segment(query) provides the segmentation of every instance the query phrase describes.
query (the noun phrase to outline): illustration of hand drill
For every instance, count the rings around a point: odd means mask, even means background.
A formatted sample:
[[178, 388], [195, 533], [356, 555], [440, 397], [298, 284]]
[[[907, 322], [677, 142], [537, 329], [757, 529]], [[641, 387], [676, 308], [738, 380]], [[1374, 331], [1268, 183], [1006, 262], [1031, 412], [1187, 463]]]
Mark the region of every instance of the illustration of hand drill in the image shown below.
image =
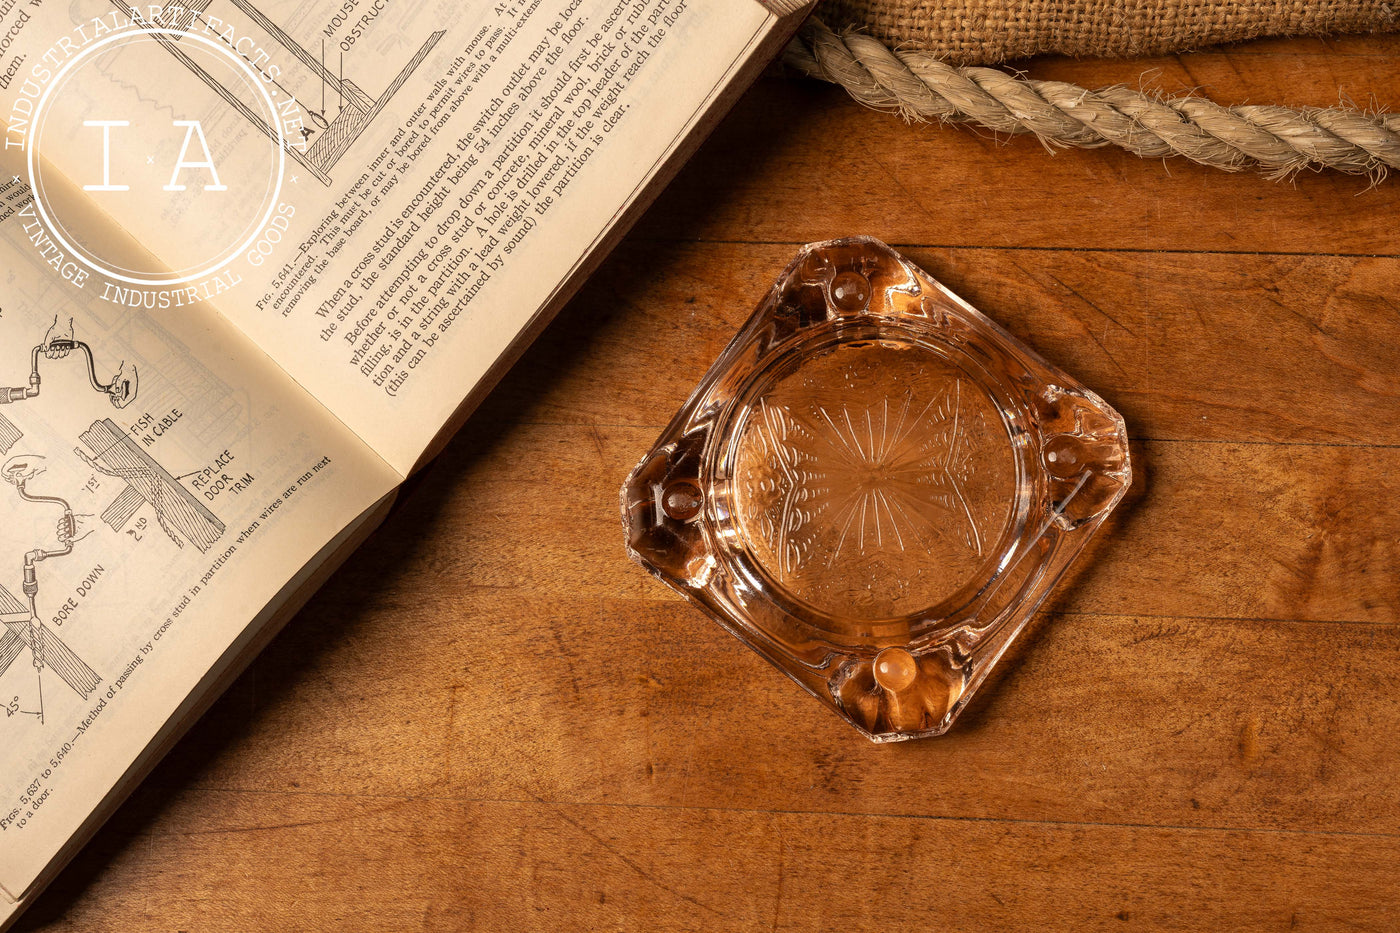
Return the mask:
[[0, 613], [5, 628], [0, 643], [0, 675], [23, 647], [29, 649], [40, 684], [40, 717], [42, 722], [42, 683], [44, 670], [52, 670], [82, 697], [87, 698], [100, 682], [100, 677], [41, 621], [37, 609], [37, 597], [39, 592], [38, 565], [44, 561], [72, 554], [78, 535], [77, 520], [69, 503], [60, 497], [31, 494], [26, 485], [42, 471], [37, 457], [14, 457], [0, 469], [0, 478], [15, 487], [24, 502], [54, 505], [63, 511], [56, 526], [57, 548], [36, 547], [24, 554], [22, 591], [28, 603], [27, 619], [23, 613]]
[[70, 336], [53, 336], [51, 331], [49, 336], [31, 351], [31, 371], [27, 385], [8, 388], [0, 387], [0, 405], [20, 402], [39, 396], [41, 381], [39, 369], [40, 359], [55, 361], [64, 359], [74, 352], [79, 352], [86, 358], [88, 377], [93, 389], [106, 395], [114, 406], [119, 409], [126, 407], [137, 396], [138, 378], [136, 367], [123, 361], [109, 383], [102, 383], [97, 374], [93, 352], [87, 344]]

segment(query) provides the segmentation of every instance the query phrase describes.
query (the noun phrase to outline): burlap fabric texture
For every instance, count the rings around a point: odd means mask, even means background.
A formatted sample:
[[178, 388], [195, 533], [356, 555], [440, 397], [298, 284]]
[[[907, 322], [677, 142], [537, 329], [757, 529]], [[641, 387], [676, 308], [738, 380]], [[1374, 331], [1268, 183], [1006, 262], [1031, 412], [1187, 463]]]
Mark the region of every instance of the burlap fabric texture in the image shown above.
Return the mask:
[[1085, 57], [1132, 57], [1173, 52], [1268, 36], [1312, 36], [1400, 30], [1400, 2], [1375, 0], [822, 0], [815, 15], [839, 33], [853, 26], [894, 48], [917, 49], [956, 65], [991, 64], [1050, 52]]
[[1047, 148], [1117, 146], [1147, 158], [1182, 157], [1230, 172], [1253, 168], [1278, 179], [1306, 169], [1329, 169], [1381, 178], [1400, 167], [1400, 113], [1367, 112], [1351, 106], [1295, 108], [1264, 104], [1220, 105], [1194, 94], [1171, 98], [1121, 85], [1092, 90], [1064, 82], [1039, 80], [980, 65], [953, 65], [931, 52], [891, 46], [875, 36], [852, 30], [836, 33], [815, 17], [810, 17], [786, 49], [783, 61], [796, 72], [840, 84], [857, 100], [871, 108], [896, 112], [911, 121], [968, 122], [1006, 135], [1035, 134]]

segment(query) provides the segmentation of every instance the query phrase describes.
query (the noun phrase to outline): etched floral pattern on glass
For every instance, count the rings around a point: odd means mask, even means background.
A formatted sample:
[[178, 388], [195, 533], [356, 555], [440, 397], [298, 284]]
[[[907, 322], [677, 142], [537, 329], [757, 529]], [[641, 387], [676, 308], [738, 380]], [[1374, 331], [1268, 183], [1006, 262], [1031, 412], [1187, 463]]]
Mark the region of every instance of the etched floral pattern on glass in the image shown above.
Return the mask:
[[622, 504], [631, 555], [873, 739], [886, 741], [945, 732], [1051, 586], [1127, 488], [1131, 478], [1123, 421], [1104, 401], [1048, 364], [888, 247], [869, 238], [810, 245], [801, 252], [623, 487]]

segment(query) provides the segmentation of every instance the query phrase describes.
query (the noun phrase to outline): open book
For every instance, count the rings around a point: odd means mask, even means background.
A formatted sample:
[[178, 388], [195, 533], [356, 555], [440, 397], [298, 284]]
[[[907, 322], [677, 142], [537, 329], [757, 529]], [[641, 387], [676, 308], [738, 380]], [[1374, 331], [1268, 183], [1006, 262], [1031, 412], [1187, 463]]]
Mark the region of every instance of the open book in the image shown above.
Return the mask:
[[13, 919], [285, 620], [386, 513], [401, 482], [432, 455], [589, 272], [795, 27], [802, 3], [791, 0], [307, 0], [297, 3], [191, 0], [166, 8], [87, 0], [63, 2], [0, 3], [0, 103], [7, 111], [0, 192], [0, 928]]

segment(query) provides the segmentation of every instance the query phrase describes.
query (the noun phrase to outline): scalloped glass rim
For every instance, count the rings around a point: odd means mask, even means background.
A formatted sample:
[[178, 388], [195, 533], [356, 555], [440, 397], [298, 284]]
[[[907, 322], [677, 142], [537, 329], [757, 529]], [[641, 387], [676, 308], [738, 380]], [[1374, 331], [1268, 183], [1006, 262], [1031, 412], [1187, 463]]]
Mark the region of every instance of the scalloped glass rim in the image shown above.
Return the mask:
[[874, 238], [857, 237], [807, 245], [801, 250], [622, 486], [621, 504], [629, 554], [874, 741], [894, 741], [946, 733], [1008, 646], [1131, 484], [1131, 469], [1124, 420], [1101, 398], [1053, 366], [889, 247]]

